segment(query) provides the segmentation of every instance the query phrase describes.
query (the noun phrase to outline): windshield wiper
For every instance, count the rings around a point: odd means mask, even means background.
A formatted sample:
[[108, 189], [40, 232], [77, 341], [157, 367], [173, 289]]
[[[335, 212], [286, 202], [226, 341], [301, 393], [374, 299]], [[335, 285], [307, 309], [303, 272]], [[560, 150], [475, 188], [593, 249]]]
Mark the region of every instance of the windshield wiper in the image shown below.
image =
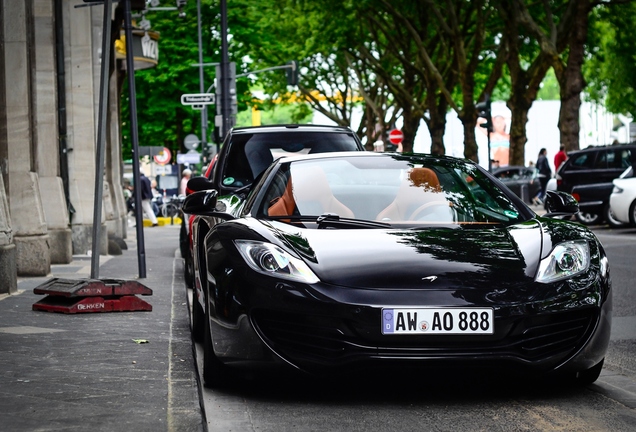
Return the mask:
[[360, 228], [389, 228], [392, 226], [388, 223], [369, 220], [346, 218], [342, 218], [338, 215], [333, 213], [325, 213], [317, 217], [316, 222], [318, 224], [318, 228], [337, 227]]
[[325, 213], [319, 216], [303, 215], [273, 216], [269, 216], [270, 219], [279, 220], [307, 221], [316, 222], [320, 230], [329, 227], [366, 228], [391, 228], [390, 223], [368, 220], [346, 218], [342, 218], [338, 215], [333, 213]]

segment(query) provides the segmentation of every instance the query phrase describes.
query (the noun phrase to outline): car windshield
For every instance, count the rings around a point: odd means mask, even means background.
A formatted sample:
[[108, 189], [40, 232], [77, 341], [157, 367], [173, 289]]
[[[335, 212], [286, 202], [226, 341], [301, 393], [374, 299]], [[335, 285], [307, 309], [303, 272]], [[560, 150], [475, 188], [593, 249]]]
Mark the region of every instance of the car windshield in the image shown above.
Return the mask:
[[289, 221], [306, 221], [326, 215], [335, 215], [341, 219], [353, 219], [382, 222], [390, 226], [511, 224], [519, 222], [525, 218], [511, 200], [482, 172], [474, 164], [451, 158], [392, 156], [384, 157], [363, 156], [359, 157], [337, 157], [301, 160], [282, 163], [266, 189], [257, 211], [259, 217]]

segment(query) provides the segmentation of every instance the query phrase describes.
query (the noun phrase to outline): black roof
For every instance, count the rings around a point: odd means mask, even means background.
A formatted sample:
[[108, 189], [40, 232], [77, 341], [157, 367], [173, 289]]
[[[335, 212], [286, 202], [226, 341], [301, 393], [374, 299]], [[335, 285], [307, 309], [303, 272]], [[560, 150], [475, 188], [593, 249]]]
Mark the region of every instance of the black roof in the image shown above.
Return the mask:
[[286, 124], [280, 125], [268, 125], [245, 127], [239, 127], [231, 129], [233, 134], [242, 133], [257, 133], [278, 132], [291, 129], [301, 129], [306, 131], [325, 132], [353, 133], [353, 131], [348, 127], [328, 125], [302, 124]]
[[591, 145], [585, 148], [577, 150], [568, 151], [568, 154], [572, 154], [586, 152], [596, 151], [600, 149], [613, 148], [629, 148], [631, 149], [636, 148], [636, 141], [631, 143], [621, 143], [617, 144], [599, 145]]

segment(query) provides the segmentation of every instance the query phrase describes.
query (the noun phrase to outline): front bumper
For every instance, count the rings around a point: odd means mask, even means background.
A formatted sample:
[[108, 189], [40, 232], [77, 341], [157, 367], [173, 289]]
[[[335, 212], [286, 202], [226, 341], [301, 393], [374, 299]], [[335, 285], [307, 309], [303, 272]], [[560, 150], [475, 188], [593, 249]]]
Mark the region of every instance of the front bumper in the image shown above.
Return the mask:
[[301, 370], [316, 371], [321, 369], [398, 361], [413, 364], [457, 361], [466, 364], [496, 364], [503, 363], [545, 371], [564, 369], [585, 370], [603, 360], [609, 341], [612, 305], [609, 280], [597, 278], [588, 287], [531, 302], [497, 305], [460, 302], [455, 291], [435, 291], [436, 303], [427, 303], [416, 299], [410, 306], [433, 304], [451, 307], [494, 307], [495, 331], [493, 335], [468, 336], [460, 335], [382, 335], [381, 330], [381, 310], [388, 305], [404, 304], [405, 292], [346, 288], [323, 285], [312, 287], [293, 286], [285, 283], [247, 289], [240, 306], [247, 307], [239, 325], [216, 325], [216, 329], [223, 332], [222, 347], [218, 342], [220, 338], [215, 337], [215, 351], [223, 362], [246, 365], [278, 359]]

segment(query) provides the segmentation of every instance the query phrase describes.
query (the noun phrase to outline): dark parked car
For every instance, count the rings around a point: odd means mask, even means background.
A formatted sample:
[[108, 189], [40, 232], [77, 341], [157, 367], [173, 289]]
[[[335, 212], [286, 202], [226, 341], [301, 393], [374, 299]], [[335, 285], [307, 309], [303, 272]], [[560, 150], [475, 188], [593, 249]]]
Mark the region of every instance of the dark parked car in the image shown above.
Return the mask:
[[610, 195], [613, 189], [613, 180], [617, 178], [628, 168], [636, 164], [636, 143], [619, 145], [590, 147], [582, 150], [570, 152], [567, 159], [561, 166], [556, 175], [557, 183], [557, 190], [572, 194], [579, 203], [580, 211], [576, 216], [577, 220], [588, 225], [597, 224], [606, 221], [613, 226], [623, 226], [621, 222], [613, 217], [609, 204]]
[[[204, 177], [190, 180], [195, 184], [203, 180], [210, 180], [210, 187], [218, 192], [218, 197], [233, 194], [245, 197], [254, 181], [272, 162], [275, 158], [287, 155], [309, 154], [342, 151], [364, 151], [363, 147], [357, 136], [351, 129], [343, 127], [311, 125], [276, 125], [255, 127], [233, 128], [226, 137], [218, 155], [210, 166]], [[203, 335], [203, 325], [204, 301], [200, 283], [195, 277], [203, 273], [196, 271], [196, 264], [192, 258], [195, 253], [192, 234], [204, 237], [210, 228], [204, 223], [199, 224], [199, 219], [192, 215], [183, 219], [180, 240], [180, 249], [185, 262], [185, 279], [188, 286], [195, 288], [195, 296], [198, 300], [194, 305], [194, 318], [195, 339], [200, 340]]]
[[547, 203], [551, 216], [539, 217], [512, 192], [501, 187], [477, 164], [452, 157], [352, 152], [280, 158], [268, 168], [246, 196], [219, 196], [211, 183], [199, 182], [183, 204], [186, 210], [204, 221], [205, 235], [195, 235], [195, 267], [205, 300], [204, 379], [207, 386], [231, 385], [238, 370], [277, 365], [317, 373], [367, 366], [411, 366], [428, 371], [435, 365], [488, 365], [495, 369], [507, 365], [519, 370], [558, 374], [586, 383], [595, 381], [602, 368], [611, 328], [611, 286], [608, 260], [600, 242], [587, 227], [561, 219], [579, 210], [576, 201], [568, 194], [551, 190]]
[[501, 181], [518, 196], [523, 199], [526, 203], [531, 204], [541, 189], [541, 185], [539, 179], [543, 175], [539, 173], [537, 169], [533, 167], [517, 166], [507, 166], [494, 169], [492, 174]]

